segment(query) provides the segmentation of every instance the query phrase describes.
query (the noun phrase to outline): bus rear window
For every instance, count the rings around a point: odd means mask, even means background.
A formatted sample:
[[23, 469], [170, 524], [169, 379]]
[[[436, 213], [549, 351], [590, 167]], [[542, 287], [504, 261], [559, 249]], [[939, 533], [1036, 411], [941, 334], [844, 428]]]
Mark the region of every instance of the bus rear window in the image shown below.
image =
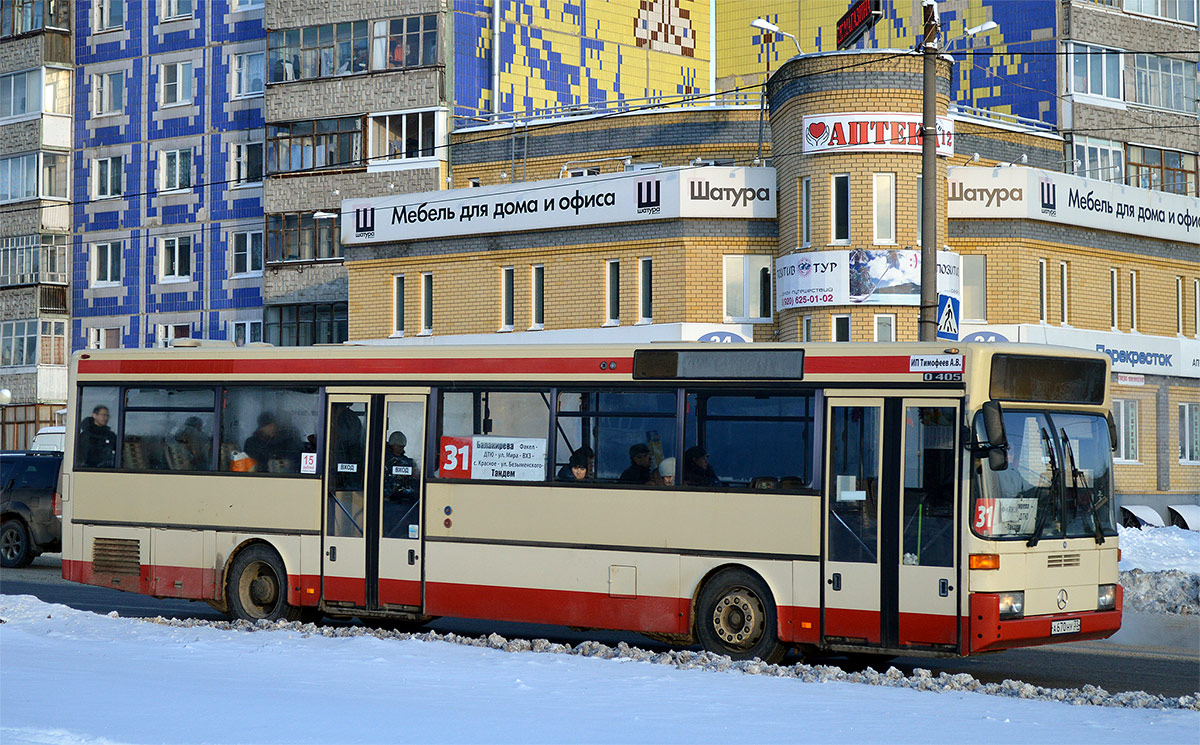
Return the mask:
[[1103, 404], [1106, 382], [1106, 367], [1103, 361], [1098, 360], [1026, 355], [998, 354], [992, 358], [990, 397], [998, 400], [1032, 402], [1094, 404]]

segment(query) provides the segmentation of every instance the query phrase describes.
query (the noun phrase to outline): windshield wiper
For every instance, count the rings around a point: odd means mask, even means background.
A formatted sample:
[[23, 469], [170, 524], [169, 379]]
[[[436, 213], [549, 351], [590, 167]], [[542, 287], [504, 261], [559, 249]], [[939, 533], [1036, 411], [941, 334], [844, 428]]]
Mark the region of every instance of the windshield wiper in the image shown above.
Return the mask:
[[[1079, 505], [1079, 489], [1078, 482], [1083, 474], [1077, 467], [1071, 444], [1064, 429], [1060, 429], [1063, 444], [1068, 460], [1071, 472], [1071, 480], [1072, 498], [1075, 504]], [[1095, 540], [1097, 544], [1104, 544], [1104, 539], [1095, 503], [1094, 494], [1089, 495], [1087, 502], [1088, 507], [1092, 515]]]
[[[1055, 495], [1056, 491], [1055, 487], [1059, 482], [1059, 471], [1053, 443], [1050, 436], [1044, 427], [1040, 427], [1040, 433], [1048, 454], [1051, 471], [1051, 483], [1047, 489], [1046, 496], [1051, 497]], [[1038, 512], [1033, 533], [1027, 542], [1027, 546], [1032, 547], [1036, 546], [1044, 529], [1049, 514], [1048, 501], [1043, 501], [1043, 497], [1039, 495], [1038, 502]]]

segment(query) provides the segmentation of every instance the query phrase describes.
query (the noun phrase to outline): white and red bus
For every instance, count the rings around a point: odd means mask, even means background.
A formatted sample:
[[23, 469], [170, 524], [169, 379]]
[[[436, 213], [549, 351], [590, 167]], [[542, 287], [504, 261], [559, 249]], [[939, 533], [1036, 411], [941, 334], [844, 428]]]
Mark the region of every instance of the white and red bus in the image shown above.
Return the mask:
[[1120, 627], [1121, 605], [1113, 498], [1108, 357], [1050, 346], [899, 344], [405, 347], [353, 346], [302, 348], [196, 346], [157, 350], [87, 350], [73, 356], [63, 487], [63, 576], [70, 580], [156, 596], [202, 600], [237, 618], [355, 617], [415, 625], [446, 616], [629, 630], [743, 658], [779, 659], [789, 647], [847, 653], [964, 655], [1019, 646], [1108, 637]]

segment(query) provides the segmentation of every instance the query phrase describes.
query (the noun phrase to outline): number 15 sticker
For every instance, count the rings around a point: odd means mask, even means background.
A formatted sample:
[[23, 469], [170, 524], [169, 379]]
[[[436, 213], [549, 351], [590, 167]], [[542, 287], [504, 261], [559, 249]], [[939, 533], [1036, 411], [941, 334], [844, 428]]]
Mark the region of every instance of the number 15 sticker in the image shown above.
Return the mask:
[[313, 452], [306, 452], [301, 454], [301, 466], [300, 471], [304, 474], [316, 474], [317, 453]]

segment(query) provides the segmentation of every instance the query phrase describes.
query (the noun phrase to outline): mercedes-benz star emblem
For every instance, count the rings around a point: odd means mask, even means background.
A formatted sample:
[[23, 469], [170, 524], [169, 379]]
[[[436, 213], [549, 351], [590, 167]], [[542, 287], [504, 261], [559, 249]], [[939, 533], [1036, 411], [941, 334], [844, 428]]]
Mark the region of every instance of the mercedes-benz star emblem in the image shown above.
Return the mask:
[[1068, 592], [1064, 589], [1060, 589], [1057, 594], [1057, 605], [1060, 610], [1064, 610], [1066, 608], [1068, 601]]

